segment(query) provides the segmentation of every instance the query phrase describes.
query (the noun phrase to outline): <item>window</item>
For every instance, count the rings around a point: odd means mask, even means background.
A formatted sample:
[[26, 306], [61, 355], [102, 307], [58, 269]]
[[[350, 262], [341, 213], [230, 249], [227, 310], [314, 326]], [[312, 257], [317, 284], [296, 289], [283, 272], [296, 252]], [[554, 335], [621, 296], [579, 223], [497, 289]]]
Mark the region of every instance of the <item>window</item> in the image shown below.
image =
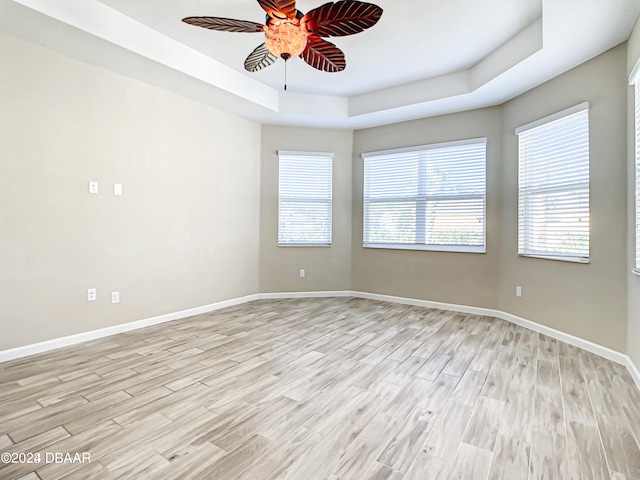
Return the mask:
[[363, 154], [364, 163], [364, 247], [432, 250], [485, 253], [486, 157], [486, 138], [469, 140]]
[[589, 257], [590, 217], [589, 204], [589, 129], [588, 104], [585, 103], [516, 129], [519, 142], [519, 201], [518, 255], [588, 263]]
[[331, 245], [332, 233], [332, 166], [333, 154], [327, 153], [293, 152], [279, 151], [279, 199], [278, 222], [278, 244], [282, 246], [326, 246]]
[[631, 76], [631, 84], [635, 84], [635, 263], [633, 271], [640, 275], [640, 61]]

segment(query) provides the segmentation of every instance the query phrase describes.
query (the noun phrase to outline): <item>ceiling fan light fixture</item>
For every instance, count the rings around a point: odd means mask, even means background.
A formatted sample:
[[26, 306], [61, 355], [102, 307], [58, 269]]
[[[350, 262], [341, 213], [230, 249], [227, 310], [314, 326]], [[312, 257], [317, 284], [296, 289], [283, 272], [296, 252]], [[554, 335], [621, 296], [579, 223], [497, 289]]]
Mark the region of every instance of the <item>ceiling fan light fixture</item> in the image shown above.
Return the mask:
[[307, 46], [308, 40], [308, 34], [300, 25], [297, 19], [295, 21], [289, 20], [279, 20], [273, 21], [263, 27], [265, 34], [265, 42], [268, 50], [275, 56], [285, 60], [301, 55]]
[[251, 21], [220, 17], [185, 17], [182, 22], [198, 27], [227, 32], [264, 33], [265, 42], [259, 45], [245, 60], [244, 67], [248, 72], [256, 72], [273, 64], [279, 58], [286, 60], [298, 56], [313, 68], [326, 72], [334, 73], [343, 71], [346, 67], [345, 54], [335, 45], [323, 37], [339, 37], [357, 34], [375, 25], [382, 16], [383, 10], [379, 6], [358, 0], [340, 0], [326, 3], [304, 14], [296, 8], [296, 0], [257, 0], [266, 13], [266, 24], [261, 24]]

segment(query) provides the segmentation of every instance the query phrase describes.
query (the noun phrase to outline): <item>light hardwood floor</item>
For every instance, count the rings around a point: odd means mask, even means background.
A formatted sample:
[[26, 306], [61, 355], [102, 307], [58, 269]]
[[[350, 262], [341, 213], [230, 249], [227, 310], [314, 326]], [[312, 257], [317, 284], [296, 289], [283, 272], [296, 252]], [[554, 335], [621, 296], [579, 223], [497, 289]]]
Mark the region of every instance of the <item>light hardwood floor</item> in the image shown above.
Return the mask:
[[[0, 453], [41, 453], [40, 464], [0, 464], [0, 479], [123, 479], [354, 480], [465, 479], [640, 480], [640, 393], [623, 367], [566, 344], [494, 318], [352, 298], [259, 301], [35, 356], [0, 365]], [[90, 453], [91, 463], [47, 463], [46, 453]]]

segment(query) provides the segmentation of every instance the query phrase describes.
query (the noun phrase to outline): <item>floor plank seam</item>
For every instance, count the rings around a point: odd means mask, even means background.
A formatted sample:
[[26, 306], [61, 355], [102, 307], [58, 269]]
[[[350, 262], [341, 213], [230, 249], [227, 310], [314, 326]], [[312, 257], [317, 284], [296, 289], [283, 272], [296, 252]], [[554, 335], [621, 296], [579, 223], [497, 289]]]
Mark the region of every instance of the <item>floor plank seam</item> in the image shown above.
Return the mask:
[[[93, 465], [26, 468], [0, 465], [0, 479], [6, 471], [16, 478], [33, 471], [48, 478], [83, 472], [103, 478], [183, 478], [187, 471], [196, 479], [215, 472], [216, 480], [286, 480], [307, 473], [305, 480], [350, 479], [425, 480], [425, 470], [440, 478], [538, 480], [547, 468], [562, 478], [564, 467], [575, 469], [587, 480], [600, 471], [615, 474], [599, 416], [617, 413], [636, 445], [624, 444], [629, 457], [615, 455], [616, 462], [632, 473], [638, 463], [636, 401], [635, 385], [624, 369], [590, 353], [498, 318], [347, 297], [336, 299], [308, 299], [259, 301], [111, 337], [14, 363], [0, 373], [0, 423], [0, 450], [27, 448], [89, 448], [95, 455]], [[615, 388], [621, 405], [604, 411], [598, 406], [608, 387]], [[563, 455], [541, 442], [561, 438]], [[546, 429], [534, 434], [534, 425], [562, 429], [562, 435]], [[584, 465], [566, 464], [573, 453], [584, 460]], [[601, 369], [611, 373], [611, 382], [598, 381]], [[559, 398], [559, 407], [545, 410], [545, 402]], [[1, 401], [12, 401], [10, 409], [3, 409]]]

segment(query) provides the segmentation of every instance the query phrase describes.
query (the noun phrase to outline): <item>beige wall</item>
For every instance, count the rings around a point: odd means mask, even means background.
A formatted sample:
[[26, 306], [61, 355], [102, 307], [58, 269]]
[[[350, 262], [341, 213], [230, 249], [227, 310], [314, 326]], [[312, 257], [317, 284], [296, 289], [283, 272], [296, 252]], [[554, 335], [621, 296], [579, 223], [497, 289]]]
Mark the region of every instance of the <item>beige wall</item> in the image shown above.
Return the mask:
[[[626, 351], [627, 269], [625, 233], [627, 229], [626, 197], [626, 96], [625, 77], [626, 47], [622, 45], [589, 62], [499, 107], [460, 113], [358, 131], [354, 133], [353, 246], [352, 278], [354, 290], [498, 309], [621, 351]], [[487, 253], [483, 255], [455, 253], [366, 249], [362, 247], [362, 152], [476, 137], [488, 136], [488, 180]], [[517, 138], [514, 132], [516, 127], [585, 101], [590, 101], [591, 143], [591, 210], [592, 216], [591, 263], [587, 265], [538, 259], [517, 257]], [[518, 284], [524, 289], [522, 298], [515, 297], [515, 288]]]
[[[352, 274], [354, 290], [368, 292], [489, 308], [497, 308], [501, 217], [501, 161], [500, 108], [489, 108], [356, 131], [354, 137], [353, 174], [354, 178], [353, 199], [353, 261]], [[479, 254], [363, 248], [363, 203], [363, 161], [360, 155], [367, 152], [465, 139], [487, 136], [487, 186], [489, 194], [487, 200], [487, 254]]]
[[[323, 291], [349, 290], [351, 286], [351, 172], [352, 132], [344, 130], [315, 129], [273, 126], [264, 125], [262, 129], [261, 217], [260, 262], [260, 292]], [[278, 150], [328, 152], [334, 153], [333, 170], [333, 243], [331, 247], [277, 247], [278, 208]], [[299, 278], [299, 269], [305, 269], [305, 278]]]
[[[632, 233], [632, 196], [625, 184], [633, 168], [631, 138], [627, 139], [627, 116], [632, 111], [626, 75], [640, 53], [640, 30], [638, 26], [627, 49], [621, 46], [501, 106], [352, 132], [273, 126], [262, 126], [96, 67], [88, 65], [6, 35], [0, 35], [0, 103], [4, 112], [0, 119], [0, 295], [3, 310], [0, 350], [212, 303], [257, 292], [355, 290], [499, 309], [628, 353], [640, 364], [640, 277], [628, 274], [633, 257], [622, 232]], [[362, 152], [478, 137], [488, 136], [487, 254], [472, 254], [371, 249], [362, 248]], [[518, 126], [586, 100], [591, 103], [591, 150], [592, 262], [587, 265], [517, 258], [517, 143], [513, 130]], [[277, 150], [330, 151], [334, 153], [333, 247], [329, 248], [277, 248]], [[88, 180], [100, 181], [100, 195], [87, 194]], [[87, 287], [98, 288], [98, 301], [89, 303], [85, 300]], [[116, 197], [111, 193], [115, 181], [124, 185], [125, 196]], [[121, 291], [121, 304], [110, 305], [109, 292]], [[523, 298], [514, 297], [515, 285], [523, 286]], [[307, 271], [305, 280], [298, 277], [300, 267]]]
[[[257, 124], [3, 34], [0, 38], [0, 108], [0, 258], [1, 350], [199, 306], [256, 292], [258, 287], [260, 128]], [[88, 195], [88, 181], [100, 181], [100, 194]], [[97, 287], [98, 301], [86, 302], [86, 288]], [[121, 291], [121, 304], [110, 305], [110, 291]], [[124, 196], [113, 196], [113, 183], [124, 184]]]
[[[628, 86], [627, 90], [628, 96], [628, 142], [628, 197], [628, 250], [628, 263], [627, 267], [628, 277], [628, 333], [627, 352], [634, 362], [640, 369], [640, 276], [633, 274], [631, 270], [635, 263], [635, 198], [634, 194], [635, 188], [635, 175], [634, 96], [633, 87]], [[627, 72], [628, 76], [640, 58], [640, 18], [628, 42]]]
[[[626, 350], [626, 243], [625, 234], [627, 226], [626, 207], [626, 95], [625, 76], [626, 48], [622, 45], [506, 103], [503, 108], [504, 174], [504, 212], [500, 280], [500, 309], [620, 351]], [[514, 133], [514, 128], [585, 101], [590, 102], [590, 207], [591, 215], [590, 264], [584, 264], [528, 258], [518, 258], [517, 253], [517, 139]], [[515, 285], [521, 285], [523, 290], [522, 298], [515, 298]]]

